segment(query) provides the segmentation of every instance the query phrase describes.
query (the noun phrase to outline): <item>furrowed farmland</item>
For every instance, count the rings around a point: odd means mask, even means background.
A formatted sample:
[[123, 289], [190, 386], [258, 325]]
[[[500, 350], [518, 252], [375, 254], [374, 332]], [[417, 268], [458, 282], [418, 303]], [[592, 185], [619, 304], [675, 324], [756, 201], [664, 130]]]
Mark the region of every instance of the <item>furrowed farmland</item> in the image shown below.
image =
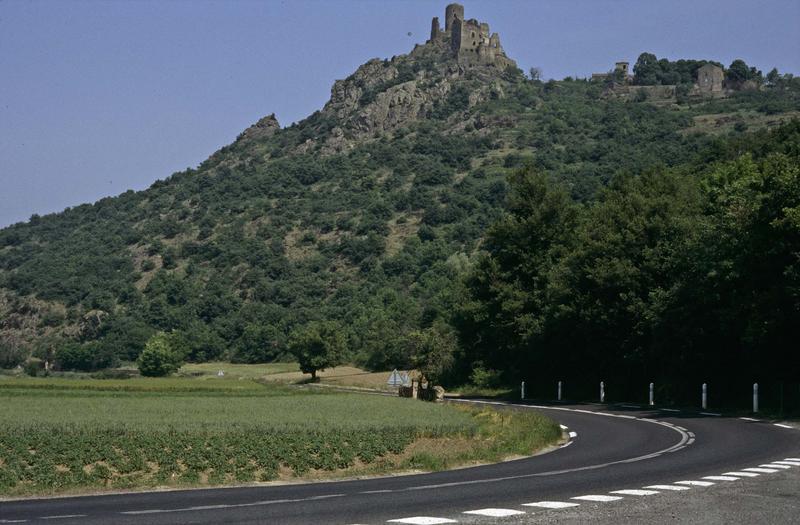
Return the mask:
[[245, 379], [129, 379], [125, 380], [0, 378], [0, 496], [168, 486], [206, 486], [350, 474], [379, 473], [399, 469], [439, 469], [466, 462], [494, 460], [509, 454], [529, 453], [559, 439], [560, 431], [552, 422], [533, 415], [504, 415], [383, 396], [324, 392], [285, 385], [261, 383]]

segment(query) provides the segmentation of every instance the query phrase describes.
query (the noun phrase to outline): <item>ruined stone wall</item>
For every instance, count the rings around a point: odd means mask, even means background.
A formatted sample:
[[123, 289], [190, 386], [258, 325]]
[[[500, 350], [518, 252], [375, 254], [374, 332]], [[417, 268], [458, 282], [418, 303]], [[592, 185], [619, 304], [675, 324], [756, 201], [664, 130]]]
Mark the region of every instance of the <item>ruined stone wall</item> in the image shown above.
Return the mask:
[[724, 74], [722, 68], [719, 67], [713, 64], [706, 64], [698, 69], [697, 74], [697, 84], [699, 91], [703, 92], [714, 93], [722, 92], [723, 88]]
[[456, 19], [462, 21], [464, 20], [464, 8], [462, 5], [455, 3], [446, 6], [445, 17], [445, 32], [450, 32], [452, 28], [453, 24]]
[[464, 7], [458, 4], [451, 4], [446, 7], [445, 16], [445, 28], [442, 32], [437, 16], [432, 21], [430, 42], [447, 45], [455, 56], [460, 64], [466, 66], [479, 64], [492, 65], [503, 68], [516, 63], [506, 57], [497, 33], [491, 34], [489, 24], [475, 19], [464, 20]]

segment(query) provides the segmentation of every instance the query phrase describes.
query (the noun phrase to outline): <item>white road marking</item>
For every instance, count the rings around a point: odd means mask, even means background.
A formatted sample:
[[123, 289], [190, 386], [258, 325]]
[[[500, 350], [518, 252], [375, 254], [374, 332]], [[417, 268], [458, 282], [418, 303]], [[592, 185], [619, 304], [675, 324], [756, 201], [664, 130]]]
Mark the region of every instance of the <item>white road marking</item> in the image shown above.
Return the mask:
[[772, 463], [774, 464], [763, 464], [758, 466], [760, 467], [774, 469], [789, 469], [792, 467], [791, 466], [780, 464], [776, 464]]
[[570, 499], [586, 501], [601, 502], [607, 502], [619, 500], [624, 499], [619, 496], [595, 495], [585, 495], [583, 496], [579, 496], [570, 498]]
[[427, 517], [418, 516], [420, 517], [413, 517], [389, 520], [386, 522], [391, 523], [400, 523], [414, 525], [435, 525], [451, 523], [459, 523], [455, 520], [445, 518]]
[[773, 469], [757, 467], [751, 467], [753, 468], [749, 468], [741, 469], [744, 471], [762, 473], [774, 473], [779, 471], [777, 469]]
[[554, 509], [558, 509], [574, 507], [581, 505], [577, 503], [566, 502], [552, 501], [540, 501], [542, 502], [537, 502], [522, 504], [522, 506], [526, 506], [543, 508]]
[[745, 421], [757, 422], [761, 421], [755, 418], [743, 417], [738, 418]]
[[702, 412], [699, 413], [702, 415], [719, 417], [722, 415], [720, 413]]
[[0, 519], [0, 523], [4, 523], [2, 524], [9, 523], [24, 523], [28, 521], [29, 520], [24, 519], [16, 520], [4, 519]]
[[706, 476], [702, 478], [705, 479], [716, 481], [736, 481], [740, 479], [739, 477], [728, 476], [724, 475], [720, 475], [716, 476]]
[[494, 508], [485, 508], [487, 509], [482, 509], [464, 512], [464, 514], [468, 514], [485, 516], [490, 517], [505, 517], [523, 514], [526, 512], [515, 510], [510, 509]]
[[662, 490], [679, 491], [690, 490], [689, 487], [678, 485], [652, 485], [650, 486], [646, 486], [643, 488], [648, 489]]
[[44, 519], [42, 520], [51, 519], [65, 519], [72, 518], [85, 517], [88, 515], [84, 514], [73, 514], [69, 515], [58, 515], [44, 516], [38, 519]]
[[578, 436], [577, 432], [571, 431], [569, 433], [569, 437], [572, 438], [574, 438]]
[[610, 491], [611, 494], [615, 494], [635, 496], [643, 496], [659, 494], [659, 492], [651, 490], [631, 489], [627, 489], [623, 490]]
[[375, 494], [390, 493], [394, 491], [387, 489], [383, 489], [381, 490], [375, 490], [358, 492], [361, 494]]
[[774, 425], [782, 428], [793, 429], [795, 428], [793, 426], [778, 423], [774, 423]]
[[695, 486], [706, 487], [714, 485], [714, 483], [709, 481], [704, 481], [688, 480], [686, 481], [679, 481], [675, 482], [675, 484], [684, 485]]
[[568, 428], [568, 427], [562, 424], [559, 425], [562, 430], [567, 430]]
[[729, 472], [723, 473], [724, 476], [728, 476], [749, 477], [756, 477], [760, 475], [760, 474], [755, 473], [751, 472], [735, 471], [736, 472]]
[[658, 410], [669, 412], [680, 412], [680, 410], [676, 409], [662, 408]]
[[165, 513], [190, 512], [200, 510], [206, 510], [228, 508], [234, 508], [260, 506], [285, 503], [293, 503], [326, 499], [345, 496], [347, 494], [328, 494], [305, 498], [291, 499], [285, 499], [258, 501], [238, 504], [226, 504], [203, 506], [195, 506], [183, 508], [167, 509], [149, 509], [129, 511], [123, 511], [119, 514], [128, 515], [139, 515]]
[[789, 461], [783, 460], [781, 461], [776, 461], [772, 463], [777, 464], [781, 464], [793, 466], [800, 466], [800, 461]]
[[793, 461], [800, 462], [800, 458], [784, 458], [785, 461]]

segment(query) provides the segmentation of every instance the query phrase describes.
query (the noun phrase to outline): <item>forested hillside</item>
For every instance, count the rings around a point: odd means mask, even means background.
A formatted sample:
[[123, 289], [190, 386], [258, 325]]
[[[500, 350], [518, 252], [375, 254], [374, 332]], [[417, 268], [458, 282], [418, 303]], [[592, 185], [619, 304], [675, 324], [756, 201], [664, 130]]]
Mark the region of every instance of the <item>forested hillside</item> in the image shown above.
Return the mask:
[[727, 98], [658, 100], [620, 98], [606, 83], [576, 79], [542, 82], [515, 69], [459, 65], [433, 44], [389, 60], [373, 60], [333, 87], [331, 102], [308, 118], [284, 129], [267, 116], [197, 167], [171, 175], [141, 192], [128, 192], [0, 230], [0, 367], [14, 366], [33, 354], [66, 369], [93, 370], [136, 359], [153, 334], [164, 331], [189, 361], [228, 359], [241, 363], [286, 359], [291, 336], [321, 322], [344, 338], [348, 360], [373, 368], [409, 366], [422, 345], [433, 345], [459, 357], [456, 366], [438, 371], [444, 380], [463, 381], [475, 374], [508, 380], [527, 370], [548, 370], [578, 356], [587, 371], [641, 367], [671, 374], [711, 339], [715, 346], [707, 361], [733, 351], [744, 367], [764, 348], [784, 348], [798, 323], [797, 278], [797, 124], [785, 124], [800, 116], [800, 83], [787, 74], [756, 79], [757, 89], [729, 91]]

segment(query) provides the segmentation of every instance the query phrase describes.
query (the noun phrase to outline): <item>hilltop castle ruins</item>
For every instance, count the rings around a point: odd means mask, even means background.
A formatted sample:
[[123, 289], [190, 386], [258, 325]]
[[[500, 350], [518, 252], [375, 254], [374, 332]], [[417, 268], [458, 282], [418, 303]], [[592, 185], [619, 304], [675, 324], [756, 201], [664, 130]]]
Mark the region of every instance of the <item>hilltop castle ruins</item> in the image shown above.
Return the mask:
[[438, 17], [432, 18], [431, 33], [428, 43], [447, 43], [460, 64], [468, 65], [473, 64], [489, 64], [504, 68], [510, 65], [516, 66], [515, 62], [507, 57], [501, 45], [498, 33], [490, 33], [489, 24], [480, 22], [475, 19], [466, 20], [464, 16], [464, 6], [454, 3], [446, 6], [444, 31], [440, 26]]

